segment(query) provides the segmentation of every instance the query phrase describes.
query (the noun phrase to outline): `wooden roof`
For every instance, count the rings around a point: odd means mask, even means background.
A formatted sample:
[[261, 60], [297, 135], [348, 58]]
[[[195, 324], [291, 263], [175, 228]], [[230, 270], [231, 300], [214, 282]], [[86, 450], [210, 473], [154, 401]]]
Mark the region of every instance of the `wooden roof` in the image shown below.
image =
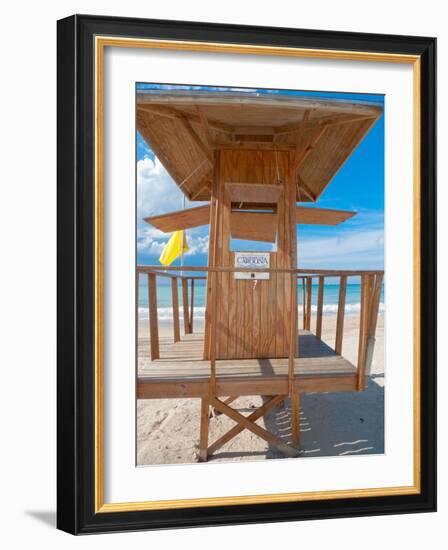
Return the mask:
[[297, 201], [315, 201], [339, 169], [382, 113], [382, 106], [370, 103], [300, 97], [292, 95], [275, 94], [162, 90], [145, 90], [137, 92], [137, 129], [189, 200], [209, 201], [213, 168], [213, 151], [218, 148], [291, 151], [294, 155], [298, 186]]

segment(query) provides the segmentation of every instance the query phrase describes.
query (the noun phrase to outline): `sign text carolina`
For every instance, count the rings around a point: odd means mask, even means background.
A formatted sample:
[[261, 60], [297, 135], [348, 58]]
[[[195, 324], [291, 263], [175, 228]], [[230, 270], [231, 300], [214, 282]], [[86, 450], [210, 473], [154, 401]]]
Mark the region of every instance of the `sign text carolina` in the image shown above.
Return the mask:
[[[253, 252], [235, 252], [235, 267], [250, 268], [258, 269], [265, 268], [269, 269], [270, 265], [270, 257], [269, 253]], [[235, 272], [235, 279], [250, 279], [254, 280], [261, 279], [269, 279], [270, 276], [268, 272]]]

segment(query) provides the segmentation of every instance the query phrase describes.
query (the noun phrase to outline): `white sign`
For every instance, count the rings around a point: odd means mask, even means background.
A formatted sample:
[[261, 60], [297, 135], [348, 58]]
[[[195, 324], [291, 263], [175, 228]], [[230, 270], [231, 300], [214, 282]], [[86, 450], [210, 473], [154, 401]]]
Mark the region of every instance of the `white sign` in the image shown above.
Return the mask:
[[[265, 268], [269, 269], [270, 265], [270, 254], [261, 252], [235, 252], [235, 267], [260, 269]], [[254, 280], [263, 279], [269, 279], [271, 275], [267, 272], [235, 272], [235, 279], [250, 279]]]

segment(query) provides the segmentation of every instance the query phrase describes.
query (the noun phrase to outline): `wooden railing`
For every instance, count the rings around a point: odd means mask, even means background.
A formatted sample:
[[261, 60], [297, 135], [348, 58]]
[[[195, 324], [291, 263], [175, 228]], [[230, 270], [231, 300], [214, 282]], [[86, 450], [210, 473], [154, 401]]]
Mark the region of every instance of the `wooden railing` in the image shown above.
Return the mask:
[[[184, 328], [185, 335], [193, 332], [194, 310], [194, 296], [195, 280], [206, 280], [206, 275], [187, 275], [192, 272], [207, 272], [213, 279], [217, 273], [230, 272], [264, 272], [289, 274], [302, 285], [302, 322], [304, 330], [311, 331], [312, 305], [312, 289], [313, 279], [318, 279], [318, 288], [315, 335], [322, 339], [322, 329], [324, 298], [325, 278], [330, 277], [339, 279], [339, 290], [334, 349], [337, 354], [342, 354], [347, 282], [347, 277], [359, 277], [361, 282], [360, 303], [360, 321], [357, 364], [358, 382], [358, 391], [365, 388], [365, 374], [369, 371], [373, 353], [377, 320], [383, 277], [383, 271], [287, 269], [279, 268], [261, 269], [226, 267], [203, 267], [191, 266], [175, 267], [153, 266], [137, 266], [137, 277], [142, 274], [148, 277], [149, 330], [150, 334], [150, 360], [160, 359], [160, 350], [158, 328], [157, 295], [156, 276], [171, 278], [173, 321], [173, 334], [174, 342], [178, 342], [180, 338], [178, 279], [181, 279]], [[216, 284], [210, 287], [215, 290], [211, 295], [210, 310], [211, 335], [209, 341], [212, 385], [216, 383]], [[291, 316], [290, 328], [289, 377], [292, 392], [294, 383], [295, 341], [297, 333], [296, 316]], [[297, 285], [291, 285], [291, 303], [295, 303]], [[188, 286], [190, 286], [190, 302], [188, 294]], [[139, 302], [137, 293], [137, 308]]]

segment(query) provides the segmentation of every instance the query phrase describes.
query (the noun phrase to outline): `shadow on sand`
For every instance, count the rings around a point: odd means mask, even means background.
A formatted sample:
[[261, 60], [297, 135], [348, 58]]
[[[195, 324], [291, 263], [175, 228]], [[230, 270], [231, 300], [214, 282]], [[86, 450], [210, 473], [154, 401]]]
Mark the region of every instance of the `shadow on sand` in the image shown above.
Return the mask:
[[[301, 399], [300, 424], [301, 437], [300, 442], [301, 456], [340, 456], [349, 455], [380, 454], [384, 453], [384, 397], [383, 376], [368, 377], [366, 391], [360, 392], [312, 393], [303, 395]], [[263, 418], [266, 429], [274, 433], [287, 443], [291, 445], [291, 408], [289, 398], [283, 405], [275, 409]], [[266, 458], [284, 458], [284, 455], [271, 445], [267, 452]]]

